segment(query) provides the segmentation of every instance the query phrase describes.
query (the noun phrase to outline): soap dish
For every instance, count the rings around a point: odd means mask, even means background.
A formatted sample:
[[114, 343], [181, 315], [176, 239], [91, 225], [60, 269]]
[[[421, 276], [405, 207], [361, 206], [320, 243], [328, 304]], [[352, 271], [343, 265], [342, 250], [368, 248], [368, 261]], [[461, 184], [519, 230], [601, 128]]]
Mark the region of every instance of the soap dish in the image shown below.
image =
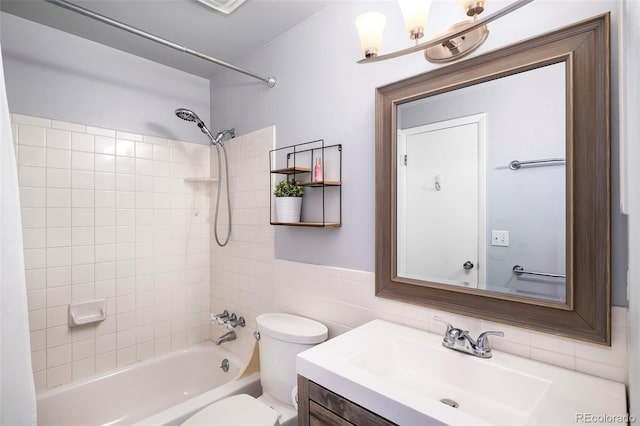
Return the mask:
[[106, 300], [104, 299], [69, 304], [68, 317], [68, 327], [74, 327], [102, 321], [106, 318]]

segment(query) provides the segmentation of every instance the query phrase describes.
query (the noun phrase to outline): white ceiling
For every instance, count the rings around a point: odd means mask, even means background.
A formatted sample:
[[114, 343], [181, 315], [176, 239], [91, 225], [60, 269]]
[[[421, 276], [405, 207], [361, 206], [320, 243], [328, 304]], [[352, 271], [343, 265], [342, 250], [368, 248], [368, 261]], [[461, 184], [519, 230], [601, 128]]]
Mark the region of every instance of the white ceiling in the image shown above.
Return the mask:
[[[69, 0], [73, 3], [131, 26], [232, 64], [252, 53], [328, 5], [331, 0], [248, 0], [231, 14], [227, 15], [216, 11], [195, 0]], [[0, 10], [30, 20], [193, 74], [208, 78], [225, 69], [220, 66], [161, 45], [41, 0], [0, 0]], [[269, 70], [252, 70], [255, 73], [269, 78]]]

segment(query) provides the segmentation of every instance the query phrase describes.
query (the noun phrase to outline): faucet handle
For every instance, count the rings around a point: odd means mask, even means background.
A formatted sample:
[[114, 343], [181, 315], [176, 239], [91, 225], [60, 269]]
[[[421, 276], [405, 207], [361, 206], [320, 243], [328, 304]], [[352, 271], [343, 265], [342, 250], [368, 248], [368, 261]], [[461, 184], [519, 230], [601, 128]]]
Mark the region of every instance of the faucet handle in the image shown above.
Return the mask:
[[227, 309], [225, 309], [222, 313], [218, 314], [211, 314], [210, 319], [213, 322], [215, 322], [221, 325], [229, 318], [229, 313]]
[[467, 333], [468, 335], [468, 331], [463, 331], [458, 328], [455, 327], [450, 323], [442, 318], [438, 316], [434, 316], [434, 319], [446, 325], [447, 327], [445, 334], [448, 336], [446, 337], [455, 338], [459, 338], [462, 334]]
[[443, 338], [443, 346], [447, 347], [451, 347], [455, 344], [455, 340], [461, 337], [462, 332], [460, 329], [456, 328], [451, 324], [445, 320], [438, 316], [434, 316], [434, 319], [445, 324], [447, 327], [445, 334]]
[[504, 332], [500, 331], [486, 331], [482, 333], [478, 336], [477, 343], [477, 347], [480, 349], [490, 349], [489, 341], [487, 336], [492, 335], [502, 337], [504, 337]]
[[244, 327], [247, 325], [243, 316], [240, 316], [239, 318], [234, 315], [236, 314], [232, 314], [232, 319], [226, 323], [228, 329], [233, 329], [237, 327], [238, 326]]

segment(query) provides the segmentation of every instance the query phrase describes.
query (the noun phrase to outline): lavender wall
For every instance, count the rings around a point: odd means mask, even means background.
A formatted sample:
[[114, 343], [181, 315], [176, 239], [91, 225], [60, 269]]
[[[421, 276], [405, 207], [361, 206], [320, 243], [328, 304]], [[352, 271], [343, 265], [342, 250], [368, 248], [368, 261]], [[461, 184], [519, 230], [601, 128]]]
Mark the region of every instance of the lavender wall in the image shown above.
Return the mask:
[[174, 109], [181, 107], [192, 109], [204, 118], [209, 116], [209, 81], [205, 79], [36, 23], [5, 13], [0, 13], [1, 39], [9, 106], [11, 112], [106, 128], [115, 128], [130, 132], [172, 139], [193, 141], [207, 144], [207, 140], [194, 125], [188, 125], [174, 116]]
[[[332, 4], [238, 64], [277, 77], [278, 82], [275, 88], [269, 89], [262, 84], [249, 81], [242, 75], [225, 71], [212, 80], [211, 89], [213, 128], [236, 127], [240, 134], [275, 124], [278, 132], [277, 143], [279, 147], [323, 137], [328, 143], [343, 143], [343, 227], [338, 229], [306, 229], [283, 227], [275, 228], [276, 256], [281, 259], [369, 271], [374, 270], [374, 208], [375, 198], [374, 141], [375, 129], [374, 102], [375, 88], [435, 68], [418, 54], [379, 63], [362, 65], [356, 63], [362, 56], [354, 21], [359, 14], [372, 10], [382, 11], [388, 18], [381, 50], [387, 52], [409, 46], [401, 14], [396, 2], [339, 1]], [[608, 11], [612, 12], [611, 46], [612, 50], [612, 180], [613, 304], [626, 306], [627, 227], [625, 217], [619, 213], [618, 148], [617, 107], [618, 100], [617, 61], [617, 29], [619, 1], [585, 1], [577, 9], [574, 1], [541, 1], [532, 3], [491, 25], [491, 35], [477, 53], [483, 53]], [[431, 36], [454, 21], [464, 19], [456, 2], [433, 2], [426, 37]], [[497, 9], [509, 3], [497, 0], [491, 5]]]

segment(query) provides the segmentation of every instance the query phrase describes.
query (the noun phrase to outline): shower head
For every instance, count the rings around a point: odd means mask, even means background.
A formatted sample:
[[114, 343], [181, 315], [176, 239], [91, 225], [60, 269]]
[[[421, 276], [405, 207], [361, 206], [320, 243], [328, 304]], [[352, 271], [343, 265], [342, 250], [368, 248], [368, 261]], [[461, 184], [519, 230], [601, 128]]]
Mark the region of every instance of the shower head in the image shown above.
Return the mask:
[[175, 110], [175, 112], [176, 116], [186, 121], [195, 122], [202, 122], [198, 116], [193, 111], [183, 108], [179, 108]]
[[197, 115], [196, 113], [190, 110], [183, 108], [179, 108], [175, 110], [176, 116], [186, 121], [195, 122], [202, 132], [206, 134], [210, 138], [211, 143], [215, 145], [218, 141], [212, 136], [209, 130], [201, 119]]

